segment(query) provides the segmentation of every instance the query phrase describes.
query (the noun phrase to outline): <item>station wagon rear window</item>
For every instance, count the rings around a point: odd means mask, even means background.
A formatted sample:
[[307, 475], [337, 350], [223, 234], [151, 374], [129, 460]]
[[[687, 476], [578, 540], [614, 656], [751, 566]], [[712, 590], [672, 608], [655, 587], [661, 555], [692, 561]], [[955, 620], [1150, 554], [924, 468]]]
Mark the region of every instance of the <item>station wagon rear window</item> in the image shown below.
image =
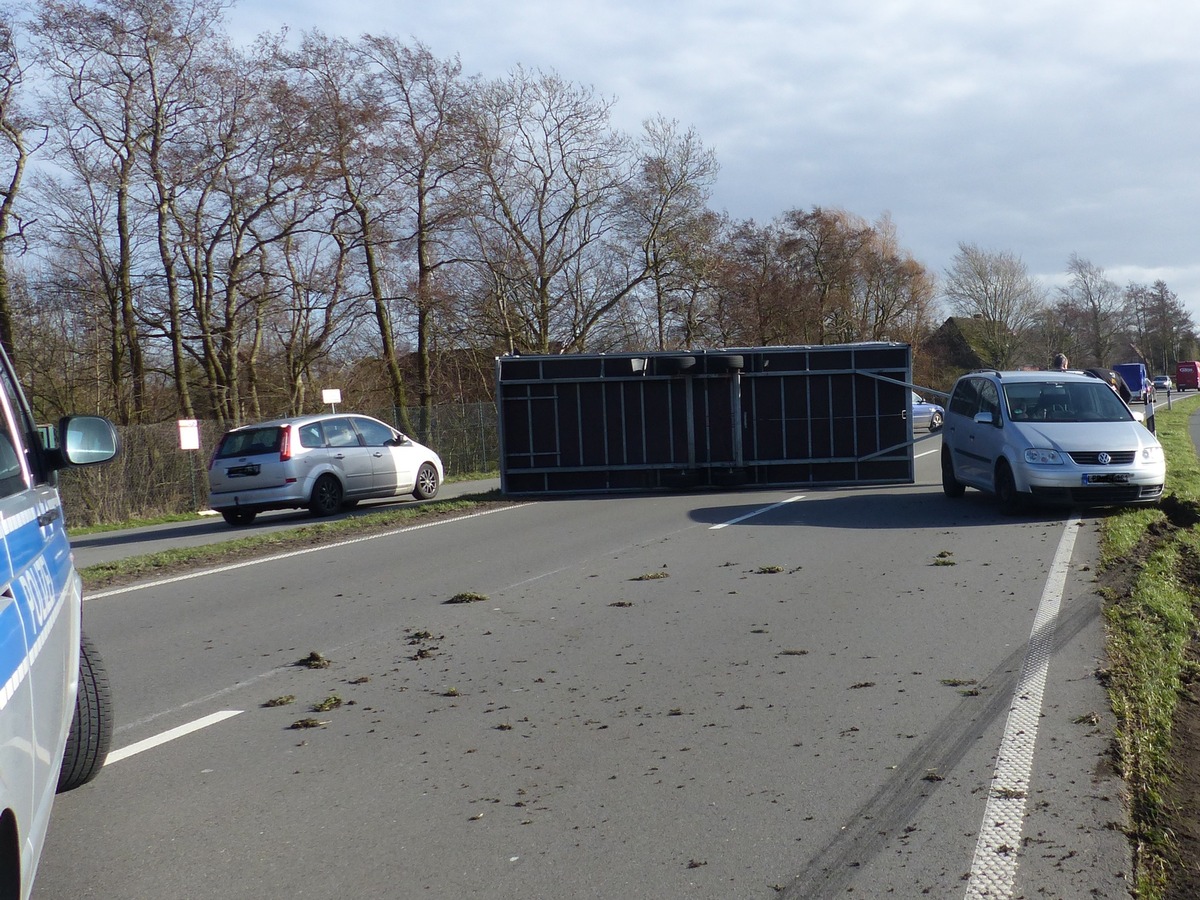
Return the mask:
[[279, 452], [281, 447], [282, 429], [273, 426], [264, 428], [254, 428], [230, 432], [225, 435], [215, 457], [221, 459], [259, 455]]

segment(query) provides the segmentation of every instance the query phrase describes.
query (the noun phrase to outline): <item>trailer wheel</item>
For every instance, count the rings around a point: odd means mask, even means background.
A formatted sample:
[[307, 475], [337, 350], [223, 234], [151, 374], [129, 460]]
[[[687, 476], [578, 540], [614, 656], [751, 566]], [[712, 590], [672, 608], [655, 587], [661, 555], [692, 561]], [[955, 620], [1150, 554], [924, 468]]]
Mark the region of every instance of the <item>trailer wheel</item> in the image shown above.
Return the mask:
[[662, 374], [680, 374], [693, 368], [697, 362], [695, 356], [671, 356], [660, 358], [657, 362], [656, 370]]
[[721, 355], [706, 357], [707, 371], [714, 373], [718, 372], [737, 371], [744, 368], [744, 357], [741, 355]]

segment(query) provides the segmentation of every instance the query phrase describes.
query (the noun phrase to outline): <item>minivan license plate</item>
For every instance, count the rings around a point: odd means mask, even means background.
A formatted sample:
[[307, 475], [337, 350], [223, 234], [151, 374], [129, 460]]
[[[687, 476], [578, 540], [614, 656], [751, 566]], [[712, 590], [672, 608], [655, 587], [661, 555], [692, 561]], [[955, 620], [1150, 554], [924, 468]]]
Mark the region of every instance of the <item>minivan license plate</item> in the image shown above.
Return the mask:
[[260, 471], [260, 464], [251, 464], [242, 466], [232, 467], [227, 470], [227, 475], [232, 478], [239, 477], [245, 477], [258, 475]]
[[1128, 483], [1130, 479], [1130, 473], [1101, 473], [1099, 474], [1084, 474], [1083, 479], [1083, 485], [1100, 484], [1121, 484]]

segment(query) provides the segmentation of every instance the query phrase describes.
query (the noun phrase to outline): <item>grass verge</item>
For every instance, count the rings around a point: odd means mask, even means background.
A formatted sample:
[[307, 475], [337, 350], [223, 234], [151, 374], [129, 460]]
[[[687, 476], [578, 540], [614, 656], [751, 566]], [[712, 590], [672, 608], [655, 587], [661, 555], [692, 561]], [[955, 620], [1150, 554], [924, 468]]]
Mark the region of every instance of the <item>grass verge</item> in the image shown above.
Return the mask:
[[286, 530], [248, 535], [217, 543], [174, 549], [85, 567], [79, 570], [87, 591], [150, 578], [165, 577], [183, 570], [235, 561], [405, 526], [418, 520], [457, 515], [506, 502], [498, 490], [456, 498], [382, 510], [378, 512], [321, 522]]
[[[71, 537], [173, 523], [195, 521], [213, 514], [211, 510], [206, 513], [196, 512], [169, 513], [158, 516], [141, 518], [112, 523], [105, 523], [76, 527], [69, 527], [68, 531]], [[453, 476], [447, 476], [444, 484], [498, 478], [499, 470], [461, 473]]]
[[1136, 896], [1143, 900], [1162, 900], [1182, 867], [1173, 819], [1180, 812], [1165, 798], [1177, 771], [1175, 755], [1187, 749], [1174, 746], [1173, 737], [1178, 701], [1189, 677], [1188, 653], [1198, 626], [1200, 587], [1196, 581], [1200, 542], [1193, 525], [1200, 519], [1200, 463], [1189, 433], [1188, 417], [1197, 407], [1192, 397], [1156, 415], [1156, 429], [1168, 461], [1167, 494], [1158, 508], [1125, 510], [1106, 519], [1102, 543], [1102, 579], [1107, 585], [1105, 611], [1109, 665], [1105, 682], [1117, 722], [1116, 743], [1120, 766], [1129, 794], [1130, 814], [1129, 833], [1134, 855]]

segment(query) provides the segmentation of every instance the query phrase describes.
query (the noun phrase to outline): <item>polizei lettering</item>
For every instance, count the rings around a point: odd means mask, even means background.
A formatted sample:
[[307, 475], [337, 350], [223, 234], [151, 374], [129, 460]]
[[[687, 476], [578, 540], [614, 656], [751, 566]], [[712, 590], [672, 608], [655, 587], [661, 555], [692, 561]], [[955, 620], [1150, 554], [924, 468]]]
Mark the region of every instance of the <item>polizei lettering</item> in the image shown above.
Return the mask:
[[18, 581], [27, 599], [35, 618], [37, 632], [41, 631], [53, 611], [56, 598], [52, 577], [44, 557], [38, 556], [25, 572], [20, 575]]

